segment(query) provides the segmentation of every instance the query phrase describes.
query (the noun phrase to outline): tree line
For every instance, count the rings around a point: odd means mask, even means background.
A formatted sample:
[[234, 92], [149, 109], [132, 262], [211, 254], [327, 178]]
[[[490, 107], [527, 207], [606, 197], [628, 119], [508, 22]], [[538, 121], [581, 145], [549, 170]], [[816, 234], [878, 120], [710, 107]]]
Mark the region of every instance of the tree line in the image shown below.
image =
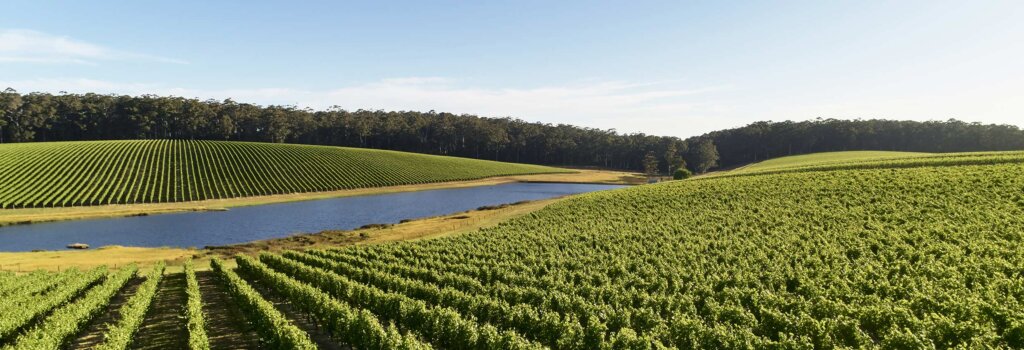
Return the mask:
[[349, 111], [336, 106], [323, 110], [277, 105], [263, 106], [227, 100], [220, 101], [149, 95], [135, 96], [86, 93], [80, 94], [19, 93], [11, 88], [0, 93], [0, 143], [13, 142], [133, 139], [191, 139], [297, 143], [385, 149], [512, 162], [583, 167], [596, 167], [666, 173], [683, 166], [699, 173], [718, 167], [729, 167], [778, 156], [836, 150], [871, 149], [929, 151], [933, 152], [987, 150], [1024, 149], [1024, 134], [1015, 126], [971, 124], [958, 121], [932, 122], [821, 119], [803, 122], [758, 122], [739, 128], [719, 131], [685, 139], [559, 124], [528, 122], [511, 117], [491, 118], [442, 112], [362, 110]]
[[807, 121], [756, 122], [743, 127], [712, 132], [699, 137], [713, 142], [720, 156], [719, 165], [724, 168], [733, 167], [776, 157], [820, 152], [858, 150], [877, 150], [931, 152], [958, 152], [1024, 150], [1024, 132], [1018, 126], [975, 123], [969, 123], [954, 119], [922, 122], [877, 119], [861, 120], [816, 119]]

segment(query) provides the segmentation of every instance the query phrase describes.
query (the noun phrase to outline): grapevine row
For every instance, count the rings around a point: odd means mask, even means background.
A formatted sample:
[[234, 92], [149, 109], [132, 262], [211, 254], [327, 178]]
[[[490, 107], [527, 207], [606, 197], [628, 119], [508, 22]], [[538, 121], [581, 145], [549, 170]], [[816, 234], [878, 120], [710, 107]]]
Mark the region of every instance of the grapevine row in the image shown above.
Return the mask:
[[193, 261], [190, 259], [184, 263], [184, 271], [186, 282], [186, 296], [187, 298], [184, 312], [187, 320], [188, 338], [189, 348], [193, 350], [206, 350], [210, 349], [209, 339], [205, 330], [205, 315], [202, 308], [202, 297], [200, 292], [199, 285], [196, 275]]
[[0, 340], [9, 339], [22, 329], [27, 326], [34, 320], [48, 313], [58, 307], [70, 302], [84, 291], [102, 279], [106, 273], [105, 268], [98, 268], [85, 273], [77, 274], [52, 288], [40, 296], [21, 299], [5, 307], [4, 312], [0, 317]]
[[117, 323], [106, 331], [103, 343], [97, 346], [96, 349], [109, 350], [127, 349], [133, 340], [134, 336], [139, 329], [151, 305], [164, 272], [165, 264], [161, 262], [156, 265], [147, 275], [144, 282], [140, 285], [119, 311], [120, 317]]
[[477, 179], [486, 177], [564, 171], [547, 167], [387, 151], [318, 146], [216, 141], [131, 140], [127, 141], [89, 141], [0, 145], [0, 203], [0, 208], [49, 207], [190, 201], [250, 196], [335, 190]]
[[255, 324], [257, 330], [264, 335], [272, 347], [287, 349], [318, 349], [308, 335], [294, 325], [269, 302], [265, 299], [244, 280], [233, 271], [224, 267], [223, 262], [218, 259], [213, 259], [210, 264], [242, 311], [246, 313]]
[[342, 276], [273, 255], [263, 255], [260, 260], [276, 270], [315, 287], [353, 306], [363, 308], [372, 312], [383, 321], [397, 322], [400, 328], [419, 333], [435, 346], [450, 349], [495, 349], [532, 349], [543, 348], [540, 344], [530, 342], [517, 333], [508, 331], [500, 332], [491, 325], [480, 325], [449, 308], [429, 307], [423, 302], [398, 293], [388, 293], [376, 288], [356, 283]]
[[58, 349], [71, 337], [78, 333], [89, 321], [107, 305], [112, 297], [135, 275], [136, 269], [133, 265], [106, 276], [103, 282], [90, 290], [77, 300], [57, 310], [39, 325], [18, 337], [14, 344], [6, 346], [5, 350], [19, 350]]
[[393, 325], [386, 328], [382, 326], [374, 315], [365, 309], [355, 309], [344, 303], [334, 299], [322, 291], [297, 281], [285, 275], [272, 270], [258, 261], [246, 256], [240, 256], [236, 258], [239, 270], [283, 295], [290, 301], [305, 312], [314, 315], [318, 322], [343, 343], [359, 348], [382, 349], [431, 349], [429, 345], [421, 342], [410, 334], [402, 336]]

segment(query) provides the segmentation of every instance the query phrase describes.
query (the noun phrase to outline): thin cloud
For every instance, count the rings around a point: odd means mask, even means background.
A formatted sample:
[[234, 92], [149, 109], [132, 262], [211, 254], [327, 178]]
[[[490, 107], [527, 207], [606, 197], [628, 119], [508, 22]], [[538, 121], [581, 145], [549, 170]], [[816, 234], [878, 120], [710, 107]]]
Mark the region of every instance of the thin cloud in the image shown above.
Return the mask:
[[61, 63], [84, 64], [95, 64], [100, 61], [122, 61], [126, 60], [149, 61], [163, 63], [186, 64], [187, 62], [182, 60], [140, 53], [122, 51], [78, 40], [65, 36], [59, 36], [31, 30], [17, 29], [0, 30], [0, 62], [23, 63], [45, 63], [56, 64]]

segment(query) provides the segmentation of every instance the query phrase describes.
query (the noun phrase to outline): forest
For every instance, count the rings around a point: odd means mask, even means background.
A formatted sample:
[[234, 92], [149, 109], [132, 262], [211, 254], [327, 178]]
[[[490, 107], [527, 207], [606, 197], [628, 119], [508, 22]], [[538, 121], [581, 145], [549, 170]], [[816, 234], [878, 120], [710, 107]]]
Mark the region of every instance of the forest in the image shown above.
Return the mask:
[[384, 149], [512, 162], [579, 167], [597, 167], [665, 173], [683, 164], [697, 173], [716, 168], [729, 168], [774, 157], [829, 151], [858, 150], [887, 150], [933, 152], [989, 151], [1024, 149], [1024, 131], [1015, 126], [972, 123], [955, 120], [919, 122], [876, 119], [861, 120], [819, 119], [805, 121], [761, 122], [684, 139], [560, 124], [529, 122], [511, 117], [496, 118], [441, 112], [362, 110], [350, 111], [337, 106], [322, 110], [276, 105], [264, 106], [227, 100], [222, 101], [149, 95], [133, 96], [128, 95], [23, 93], [8, 89], [0, 93], [0, 143], [48, 141], [153, 139], [225, 140], [326, 145]]

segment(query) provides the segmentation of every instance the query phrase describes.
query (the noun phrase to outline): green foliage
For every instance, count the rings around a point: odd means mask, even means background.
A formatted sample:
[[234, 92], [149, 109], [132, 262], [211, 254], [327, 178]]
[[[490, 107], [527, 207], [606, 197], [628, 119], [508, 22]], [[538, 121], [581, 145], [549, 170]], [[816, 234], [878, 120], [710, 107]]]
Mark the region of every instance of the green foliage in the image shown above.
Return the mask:
[[423, 343], [410, 334], [402, 336], [392, 324], [385, 328], [373, 314], [364, 309], [356, 309], [311, 286], [297, 281], [284, 274], [276, 272], [252, 258], [245, 256], [237, 256], [238, 267], [244, 274], [270, 287], [287, 298], [292, 303], [304, 311], [315, 316], [317, 322], [341, 342], [358, 348], [375, 349], [431, 349], [430, 345]]
[[[417, 333], [436, 347], [452, 349], [542, 349], [541, 345], [529, 341], [512, 331], [500, 332], [491, 325], [478, 323], [472, 319], [468, 319], [455, 310], [437, 305], [433, 306], [419, 299], [399, 293], [386, 291], [372, 285], [363, 284], [349, 279], [345, 276], [322, 269], [313, 267], [275, 255], [261, 255], [261, 260], [274, 269], [288, 275], [297, 280], [308, 284], [354, 307], [366, 309], [383, 321], [401, 323], [401, 328], [408, 329]], [[308, 259], [320, 259], [308, 255]]]
[[676, 180], [681, 180], [689, 178], [692, 176], [692, 172], [691, 172], [687, 169], [683, 167], [679, 167], [681, 168], [676, 169], [673, 174], [673, 179]]
[[658, 172], [659, 164], [658, 160], [653, 152], [648, 152], [644, 158], [643, 163], [644, 173], [650, 176], [656, 175]]
[[742, 127], [716, 131], [682, 140], [676, 137], [621, 133], [611, 130], [531, 122], [513, 118], [493, 118], [438, 112], [360, 110], [350, 111], [337, 108], [315, 111], [289, 106], [262, 106], [228, 100], [220, 101], [154, 96], [122, 96], [102, 94], [23, 94], [9, 88], [0, 93], [0, 142], [71, 141], [106, 139], [171, 139], [279, 142], [387, 149], [537, 164], [568, 164], [641, 171], [646, 152], [653, 151], [664, 163], [660, 171], [673, 172], [677, 156], [683, 156], [691, 165], [704, 162], [692, 149], [703, 139], [710, 139], [720, 150], [720, 167], [731, 167], [783, 156], [843, 150], [899, 150], [929, 152], [1001, 151], [1024, 149], [1024, 131], [1013, 125], [971, 123], [955, 120], [919, 122], [915, 121], [818, 119], [805, 121], [755, 122]]
[[40, 274], [47, 277], [36, 281], [35, 283], [24, 288], [20, 288], [6, 297], [0, 304], [0, 340], [6, 340], [12, 338], [22, 329], [30, 325], [31, 321], [57, 308], [70, 302], [81, 293], [102, 279], [106, 274], [106, 268], [99, 268], [83, 273], [73, 270], [52, 277], [47, 274]]
[[135, 274], [137, 270], [133, 265], [106, 276], [105, 280], [94, 288], [89, 289], [86, 293], [69, 304], [56, 310], [35, 327], [17, 337], [14, 343], [4, 347], [5, 350], [12, 349], [36, 350], [41, 349], [58, 349], [71, 337], [78, 333], [89, 321], [93, 316], [102, 311], [112, 298]]
[[1024, 152], [864, 160], [795, 167], [756, 174], [712, 177], [575, 196], [529, 215], [475, 233], [424, 241], [261, 256], [268, 266], [327, 293], [424, 336], [437, 347], [449, 347], [445, 340], [469, 338], [421, 324], [424, 318], [398, 310], [441, 308], [453, 311], [452, 319], [475, 320], [555, 349], [675, 348], [1016, 348], [1022, 342], [1024, 233]]
[[262, 334], [272, 348], [289, 349], [318, 349], [312, 341], [307, 334], [291, 323], [285, 316], [266, 300], [244, 280], [233, 271], [225, 268], [219, 259], [212, 259], [211, 265], [228, 290], [233, 299], [238, 305], [240, 310], [248, 314], [258, 332]]
[[[467, 234], [419, 241], [237, 257], [237, 274], [215, 259], [211, 266], [272, 348], [315, 348], [310, 339], [249, 285], [253, 283], [285, 298], [346, 347], [380, 349], [634, 349], [1021, 348], [1024, 335], [1024, 152], [1008, 152], [849, 159], [845, 162], [808, 163], [580, 195], [498, 225]], [[78, 330], [91, 313], [107, 301], [120, 277], [111, 277], [95, 288], [106, 272], [0, 274], [0, 325], [19, 338], [13, 346], [51, 348]], [[185, 269], [188, 281], [190, 338], [203, 329], [201, 303], [190, 262]], [[143, 304], [145, 285], [127, 304]], [[52, 311], [52, 315], [36, 325], [29, 320]]]
[[[365, 269], [331, 261], [332, 252], [314, 251], [313, 255], [287, 251], [283, 256], [310, 266], [324, 269], [358, 282], [378, 288], [386, 292], [395, 292], [436, 305], [453, 309], [463, 315], [473, 316], [480, 321], [516, 331], [522, 334], [548, 334], [538, 339], [545, 344], [556, 348], [558, 344], [576, 344], [582, 341], [582, 332], [572, 332], [582, 328], [576, 320], [567, 320], [557, 313], [551, 312], [539, 312], [484, 295], [475, 295], [450, 287], [440, 287], [435, 284], [406, 279], [389, 271], [402, 268]], [[279, 264], [281, 261], [273, 256], [264, 256], [263, 259]], [[423, 276], [434, 282], [444, 278], [435, 276]]]
[[319, 146], [213, 141], [138, 140], [134, 141], [56, 142], [0, 145], [0, 208], [80, 206], [87, 205], [171, 202], [334, 190], [466, 180], [508, 175], [561, 172], [566, 171], [547, 167], [388, 151]]
[[700, 138], [690, 150], [695, 172], [700, 173], [706, 173], [709, 169], [719, 166], [718, 162], [720, 157], [717, 148], [711, 138]]
[[737, 172], [747, 172], [762, 171], [805, 166], [819, 166], [830, 163], [847, 163], [863, 161], [870, 161], [888, 159], [909, 158], [913, 157], [935, 155], [926, 153], [883, 151], [845, 151], [841, 152], [827, 152], [790, 156], [775, 158], [752, 164], [743, 167], [735, 170]]
[[186, 293], [187, 299], [185, 307], [185, 314], [187, 321], [187, 327], [189, 335], [189, 347], [193, 350], [206, 350], [210, 349], [209, 340], [205, 330], [205, 315], [202, 308], [202, 301], [197, 278], [195, 272], [193, 261], [190, 259], [184, 263], [184, 270], [186, 281]]
[[143, 321], [151, 305], [164, 272], [165, 266], [162, 262], [156, 265], [136, 291], [120, 309], [120, 318], [117, 323], [111, 326], [104, 335], [104, 342], [94, 348], [104, 350], [127, 349]]

